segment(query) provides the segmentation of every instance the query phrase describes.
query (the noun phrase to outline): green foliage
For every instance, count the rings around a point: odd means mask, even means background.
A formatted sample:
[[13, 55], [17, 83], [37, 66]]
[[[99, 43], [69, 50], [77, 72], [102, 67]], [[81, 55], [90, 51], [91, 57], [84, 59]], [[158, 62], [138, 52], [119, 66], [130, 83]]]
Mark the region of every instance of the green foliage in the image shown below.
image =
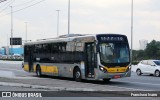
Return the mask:
[[132, 65], [136, 65], [140, 62], [138, 61], [134, 61], [133, 60]]
[[151, 42], [147, 44], [147, 46], [145, 50], [133, 50], [133, 62], [136, 62], [141, 60], [152, 59], [160, 59], [160, 41], [158, 41], [152, 40]]

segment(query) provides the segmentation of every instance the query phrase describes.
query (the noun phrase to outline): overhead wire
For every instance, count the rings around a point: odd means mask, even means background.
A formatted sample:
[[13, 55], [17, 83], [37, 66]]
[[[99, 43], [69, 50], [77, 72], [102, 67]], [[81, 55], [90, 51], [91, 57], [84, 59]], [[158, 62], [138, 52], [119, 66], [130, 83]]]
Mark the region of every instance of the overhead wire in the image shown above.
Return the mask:
[[[7, 1], [2, 5], [0, 7], [1, 8], [5, 7], [6, 5], [13, 1], [14, 0], [10, 0], [8, 1]], [[1, 4], [2, 4], [2, 3], [1, 2]]]
[[37, 0], [30, 0], [30, 1], [23, 3], [15, 5], [12, 7], [17, 7], [25, 5], [35, 1]]
[[[12, 13], [15, 13], [25, 9], [29, 8], [38, 4], [46, 0], [42, 0], [33, 4], [20, 9], [13, 11]], [[11, 14], [9, 13], [6, 14], [1, 16], [0, 17], [1, 17]]]
[[0, 0], [0, 3], [5, 1], [7, 0]]
[[[13, 2], [16, 0], [11, 0], [11, 1], [6, 3], [5, 5], [7, 5], [5, 8], [2, 9], [0, 12], [1, 13], [6, 10], [8, 7], [11, 6]], [[7, 4], [8, 4], [8, 5]]]
[[[3, 5], [4, 6], [9, 2], [5, 1], [7, 2], [3, 3], [4, 4], [0, 6], [0, 9]], [[12, 1], [13, 0], [11, 0], [11, 1]], [[2, 3], [1, 2], [1, 4], [2, 4]]]
[[[8, 4], [14, 1], [12, 0], [7, 0], [9, 1], [4, 1], [6, 2], [2, 5], [0, 5], [0, 8], [3, 8]], [[1, 2], [0, 4], [2, 4]]]
[[42, 0], [33, 4], [20, 9], [15, 11], [13, 11], [13, 13], [18, 12], [20, 11], [28, 8], [38, 4], [46, 0]]

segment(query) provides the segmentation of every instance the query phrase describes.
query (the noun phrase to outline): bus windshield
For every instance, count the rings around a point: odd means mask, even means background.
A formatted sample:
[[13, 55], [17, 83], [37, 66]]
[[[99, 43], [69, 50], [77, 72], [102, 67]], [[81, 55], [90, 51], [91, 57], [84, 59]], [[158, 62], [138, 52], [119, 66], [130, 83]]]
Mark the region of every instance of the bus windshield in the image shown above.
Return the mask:
[[100, 52], [100, 59], [102, 64], [105, 65], [116, 64], [125, 63], [129, 63], [129, 48], [127, 44], [128, 43], [120, 43], [117, 42], [113, 43], [101, 43], [99, 44]]

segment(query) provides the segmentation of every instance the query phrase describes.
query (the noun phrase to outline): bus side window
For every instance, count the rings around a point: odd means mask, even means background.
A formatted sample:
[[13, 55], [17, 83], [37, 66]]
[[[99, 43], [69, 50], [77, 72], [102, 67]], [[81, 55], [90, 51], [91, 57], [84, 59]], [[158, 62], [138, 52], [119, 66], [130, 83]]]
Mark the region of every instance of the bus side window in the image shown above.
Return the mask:
[[67, 45], [66, 51], [73, 51], [71, 52], [75, 51], [75, 43], [73, 42], [68, 42]]
[[36, 47], [36, 53], [39, 54], [43, 53], [42, 50], [42, 44], [37, 44]]
[[48, 50], [47, 48], [48, 53], [51, 53], [51, 44], [48, 44], [47, 46]]
[[52, 44], [43, 44], [43, 49], [42, 47], [43, 51], [43, 52], [50, 53], [51, 53], [51, 46], [50, 45]]
[[52, 43], [51, 53], [54, 54], [58, 52], [58, 45], [59, 44], [55, 43], [53, 45]]

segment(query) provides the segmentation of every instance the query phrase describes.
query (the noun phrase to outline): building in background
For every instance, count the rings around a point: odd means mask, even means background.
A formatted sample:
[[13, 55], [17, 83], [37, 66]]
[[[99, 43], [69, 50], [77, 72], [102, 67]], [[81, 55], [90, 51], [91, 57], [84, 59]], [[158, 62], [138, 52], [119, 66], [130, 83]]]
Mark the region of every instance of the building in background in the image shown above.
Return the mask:
[[145, 50], [147, 46], [148, 42], [148, 40], [139, 40], [140, 48], [140, 50]]
[[9, 46], [4, 46], [0, 48], [0, 54], [5, 55], [9, 55]]
[[[7, 47], [2, 47], [0, 50], [0, 54], [5, 55], [9, 55], [11, 51], [11, 48]], [[21, 47], [17, 48], [12, 48], [12, 50], [13, 54], [17, 54], [22, 55], [24, 54], [24, 49]]]

